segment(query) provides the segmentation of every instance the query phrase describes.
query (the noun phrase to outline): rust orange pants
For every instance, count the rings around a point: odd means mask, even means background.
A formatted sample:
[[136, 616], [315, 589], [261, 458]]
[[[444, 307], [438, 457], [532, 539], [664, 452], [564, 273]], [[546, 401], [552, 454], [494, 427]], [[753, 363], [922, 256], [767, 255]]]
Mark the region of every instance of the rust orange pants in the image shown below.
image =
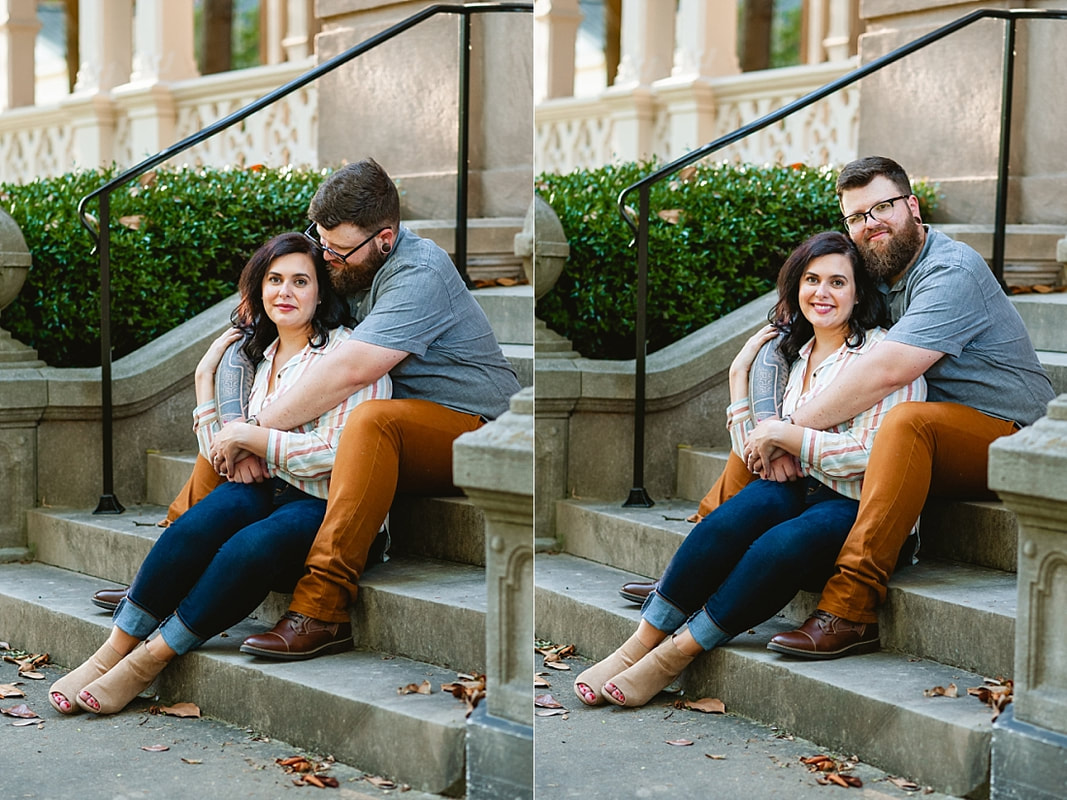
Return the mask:
[[[483, 423], [480, 417], [448, 409], [430, 401], [410, 399], [369, 400], [358, 405], [347, 420], [340, 439], [332, 475], [326, 513], [306, 562], [307, 571], [296, 587], [290, 609], [328, 623], [348, 621], [348, 607], [358, 592], [357, 582], [364, 569], [368, 553], [397, 493], [436, 495], [458, 493], [452, 482], [452, 444], [460, 434], [478, 429]], [[215, 488], [221, 480], [207, 460], [198, 457], [192, 476], [170, 507], [167, 519], [172, 519]]]

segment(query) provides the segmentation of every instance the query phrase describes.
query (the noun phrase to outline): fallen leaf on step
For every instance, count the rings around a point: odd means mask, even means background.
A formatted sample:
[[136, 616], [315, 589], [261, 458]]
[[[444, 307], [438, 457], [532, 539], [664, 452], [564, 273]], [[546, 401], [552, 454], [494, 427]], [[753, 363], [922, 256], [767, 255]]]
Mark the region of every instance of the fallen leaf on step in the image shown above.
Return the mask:
[[0, 641], [0, 650], [10, 650], [11, 648], [9, 644], [5, 641]]
[[725, 713], [725, 708], [724, 704], [720, 699], [714, 698], [703, 698], [696, 701], [681, 701], [685, 709], [708, 713], [721, 714]]
[[950, 683], [947, 688], [940, 686], [936, 686], [930, 689], [924, 690], [923, 694], [927, 697], [946, 696], [944, 697], [954, 698], [958, 697], [958, 690], [955, 684]]
[[201, 718], [201, 709], [196, 704], [185, 702], [187, 703], [179, 703], [168, 706], [152, 706], [148, 709], [150, 714], [159, 715], [165, 715], [186, 718]]
[[984, 679], [988, 685], [979, 687], [972, 687], [967, 690], [968, 695], [974, 696], [993, 709], [992, 721], [995, 721], [1003, 709], [1012, 702], [1013, 684], [1011, 680], [988, 679]]
[[455, 698], [463, 701], [467, 707], [466, 716], [470, 714], [485, 695], [485, 675], [472, 676], [461, 673], [459, 675], [460, 680], [441, 685], [441, 691], [451, 693]]
[[9, 716], [21, 718], [36, 718], [39, 716], [34, 712], [25, 704], [20, 704], [1, 711], [0, 712]]
[[397, 692], [399, 695], [414, 694], [418, 694], [427, 695], [432, 694], [432, 687], [428, 680], [424, 680], [421, 684], [410, 683], [403, 687], [398, 687]]
[[714, 760], [727, 760], [727, 756], [719, 754], [707, 754], [706, 752], [705, 757]]
[[276, 759], [276, 764], [280, 765], [286, 773], [308, 773], [314, 771], [314, 766], [305, 756], [292, 756], [290, 757]]
[[0, 698], [25, 697], [25, 693], [21, 690], [17, 688], [17, 683], [13, 684], [0, 684]]
[[550, 688], [551, 684], [542, 676], [548, 673], [536, 673], [534, 679], [534, 688]]
[[10, 724], [14, 727], [24, 727], [34, 725], [42, 725], [45, 720], [35, 717], [34, 718], [22, 719], [18, 719]]
[[541, 717], [560, 716], [567, 716], [567, 709], [559, 708], [557, 709], [543, 709], [535, 712], [535, 716]]
[[853, 787], [859, 788], [863, 785], [861, 780], [857, 777], [850, 775], [843, 774], [834, 772], [826, 775], [826, 781], [832, 783], [839, 785], [846, 788]]
[[202, 764], [202, 760], [198, 759], [193, 759], [182, 757], [181, 760], [184, 763], [192, 765], [197, 765]]
[[690, 746], [694, 744], [693, 741], [686, 739], [676, 739], [672, 740], [667, 740], [666, 744], [673, 746]]
[[170, 748], [166, 745], [159, 744], [155, 745], [151, 745], [143, 746], [140, 748], [144, 751], [151, 752], [161, 752], [168, 751]]
[[536, 707], [545, 708], [563, 708], [562, 704], [550, 694], [536, 696], [534, 702]]
[[800, 757], [801, 762], [809, 767], [809, 771], [821, 771], [826, 772], [835, 771], [839, 768], [836, 760], [828, 756], [822, 754], [809, 757]]
[[562, 662], [555, 661], [551, 661], [551, 662], [546, 659], [544, 666], [560, 671], [567, 671], [571, 669], [570, 665]]

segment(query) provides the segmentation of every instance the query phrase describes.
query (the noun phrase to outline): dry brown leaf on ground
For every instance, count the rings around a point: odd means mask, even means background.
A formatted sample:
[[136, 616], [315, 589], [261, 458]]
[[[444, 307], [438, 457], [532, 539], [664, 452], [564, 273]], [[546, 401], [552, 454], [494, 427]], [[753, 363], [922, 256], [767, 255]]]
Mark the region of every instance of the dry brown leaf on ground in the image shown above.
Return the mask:
[[958, 688], [954, 683], [950, 683], [948, 687], [936, 686], [930, 689], [924, 690], [923, 694], [927, 697], [946, 696], [944, 697], [954, 698], [958, 697]]
[[720, 754], [711, 754], [705, 753], [705, 757], [709, 759], [716, 760], [727, 760], [727, 756]]
[[690, 740], [686, 739], [675, 739], [673, 740], [666, 740], [666, 744], [673, 746], [690, 746], [694, 744], [694, 742]]
[[550, 682], [543, 677], [546, 673], [539, 673], [541, 672], [535, 674], [534, 679], [534, 688], [550, 688], [551, 686]]
[[39, 727], [44, 724], [44, 720], [36, 717], [31, 718], [14, 720], [11, 724], [14, 727], [25, 727], [35, 725]]
[[863, 785], [861, 780], [857, 777], [851, 775], [847, 775], [839, 773], [831, 773], [826, 775], [826, 781], [839, 785], [845, 788], [854, 787], [859, 788]]
[[194, 759], [183, 757], [180, 760], [184, 763], [192, 765], [199, 765], [203, 763], [201, 759]]
[[441, 690], [450, 693], [456, 698], [464, 701], [467, 708], [466, 715], [470, 714], [485, 695], [485, 675], [472, 676], [460, 673], [460, 680], [441, 685]]
[[8, 642], [4, 641], [0, 641], [0, 650], [10, 650], [11, 648]]
[[141, 747], [140, 749], [147, 752], [162, 752], [169, 751], [169, 746], [161, 744], [155, 745], [146, 745]]
[[568, 711], [562, 707], [557, 709], [543, 709], [535, 712], [535, 716], [540, 717], [562, 716], [566, 717]]
[[201, 710], [197, 705], [187, 702], [164, 706], [150, 706], [149, 713], [155, 715], [165, 715], [186, 718], [201, 718]]
[[0, 710], [0, 713], [9, 716], [26, 719], [34, 718], [38, 718], [37, 713], [32, 711], [26, 704], [19, 704], [10, 708]]
[[402, 687], [398, 687], [397, 691], [397, 695], [416, 694], [429, 695], [433, 693], [432, 687], [429, 681], [424, 679], [422, 683], [418, 684], [414, 683], [410, 683]]
[[536, 707], [555, 709], [564, 707], [555, 697], [550, 694], [544, 694], [536, 697], [534, 702]]
[[836, 760], [828, 756], [820, 754], [808, 757], [800, 757], [801, 763], [807, 765], [810, 771], [835, 771], [839, 768]]
[[697, 711], [704, 713], [721, 714], [725, 714], [725, 707], [723, 701], [717, 698], [701, 698], [700, 700], [692, 701], [681, 701], [682, 705], [685, 709]]
[[18, 682], [10, 684], [0, 684], [0, 698], [26, 697], [25, 693], [21, 690], [17, 688]]
[[1013, 681], [992, 679], [986, 678], [986, 686], [968, 688], [967, 693], [975, 697], [993, 709], [992, 721], [995, 721], [1003, 709], [1012, 702], [1013, 688]]
[[310, 785], [320, 788], [335, 788], [339, 787], [339, 783], [336, 778], [326, 775], [311, 774], [303, 776], [303, 784]]
[[286, 773], [308, 773], [314, 771], [314, 765], [304, 756], [292, 756], [290, 757], [276, 759], [276, 764], [282, 767]]
[[554, 669], [558, 671], [569, 671], [571, 668], [569, 664], [559, 661], [549, 661], [546, 659], [544, 663], [544, 666]]

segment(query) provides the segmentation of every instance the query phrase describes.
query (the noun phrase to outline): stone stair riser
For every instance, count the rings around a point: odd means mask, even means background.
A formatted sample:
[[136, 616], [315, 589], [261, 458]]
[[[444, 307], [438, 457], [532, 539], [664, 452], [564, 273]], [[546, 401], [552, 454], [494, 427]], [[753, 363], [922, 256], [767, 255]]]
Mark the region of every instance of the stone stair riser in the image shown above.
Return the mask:
[[[476, 566], [397, 556], [368, 570], [350, 614], [360, 646], [464, 670], [485, 671], [485, 621], [486, 599], [483, 568]], [[161, 529], [151, 526], [133, 526], [133, 519], [159, 519], [159, 507], [144, 507], [126, 512], [135, 516], [124, 520], [125, 515], [85, 520], [39, 509], [29, 513], [31, 537], [39, 562], [94, 576], [109, 582], [129, 584]], [[273, 593], [250, 616], [268, 628], [287, 610], [290, 594]]]
[[[485, 526], [484, 512], [464, 497], [429, 497], [398, 495], [389, 515], [389, 527], [392, 539], [392, 553], [412, 554], [481, 566], [485, 564], [484, 530]], [[147, 466], [149, 503], [165, 506], [178, 494], [192, 470], [195, 454], [189, 452], [171, 453], [148, 453]]]

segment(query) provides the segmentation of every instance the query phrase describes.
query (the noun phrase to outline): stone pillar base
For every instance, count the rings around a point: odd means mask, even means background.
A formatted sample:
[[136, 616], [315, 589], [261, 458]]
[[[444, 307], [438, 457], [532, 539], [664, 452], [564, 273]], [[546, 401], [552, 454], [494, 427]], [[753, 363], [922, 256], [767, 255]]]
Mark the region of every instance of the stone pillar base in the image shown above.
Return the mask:
[[991, 800], [1061, 800], [1067, 796], [1067, 736], [1015, 719], [1013, 706], [1009, 705], [999, 717], [993, 728], [991, 763]]
[[474, 710], [468, 719], [467, 736], [467, 800], [531, 800], [533, 796], [533, 727], [489, 715], [484, 702]]

